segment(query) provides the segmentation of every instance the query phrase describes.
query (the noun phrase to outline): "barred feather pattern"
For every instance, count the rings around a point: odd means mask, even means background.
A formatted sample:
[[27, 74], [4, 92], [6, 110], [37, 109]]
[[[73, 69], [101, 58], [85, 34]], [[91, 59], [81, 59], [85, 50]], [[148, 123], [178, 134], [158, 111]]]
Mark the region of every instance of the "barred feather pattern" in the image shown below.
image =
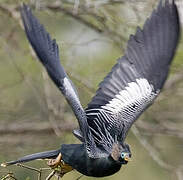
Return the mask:
[[154, 100], [159, 93], [158, 89], [155, 93], [154, 90], [153, 85], [149, 84], [149, 82], [144, 78], [139, 78], [134, 82], [128, 83], [128, 86], [123, 90], [116, 94], [114, 98], [105, 105], [100, 107], [101, 108], [87, 109], [86, 112], [88, 122], [92, 121], [92, 126], [90, 129], [94, 138], [95, 142], [98, 146], [102, 146], [105, 151], [110, 152], [115, 141], [119, 141], [123, 142], [126, 136], [129, 129], [134, 122], [147, 107], [152, 104]]

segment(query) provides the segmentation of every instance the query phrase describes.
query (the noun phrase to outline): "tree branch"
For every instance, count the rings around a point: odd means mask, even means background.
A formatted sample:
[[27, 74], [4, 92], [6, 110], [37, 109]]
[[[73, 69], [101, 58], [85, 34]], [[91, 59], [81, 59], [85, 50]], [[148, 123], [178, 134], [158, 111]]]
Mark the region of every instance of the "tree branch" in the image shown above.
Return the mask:
[[[39, 133], [54, 133], [54, 131], [52, 127], [49, 122], [38, 122], [34, 123], [25, 123], [17, 124], [19, 123], [5, 125], [1, 124], [0, 129], [0, 133], [1, 135], [12, 134], [21, 134], [28, 133], [32, 134]], [[57, 124], [57, 126], [60, 130], [60, 131], [64, 132], [71, 131], [76, 128], [77, 128], [77, 124], [75, 123], [60, 123], [62, 124]]]

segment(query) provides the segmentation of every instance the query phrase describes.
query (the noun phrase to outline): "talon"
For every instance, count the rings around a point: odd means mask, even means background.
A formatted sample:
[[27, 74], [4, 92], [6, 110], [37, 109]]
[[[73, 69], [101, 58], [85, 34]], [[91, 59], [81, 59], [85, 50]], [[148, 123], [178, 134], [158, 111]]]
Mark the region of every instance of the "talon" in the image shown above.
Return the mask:
[[72, 167], [65, 163], [62, 159], [62, 156], [60, 152], [59, 155], [55, 158], [57, 159], [50, 159], [47, 163], [47, 165], [53, 169], [54, 169], [54, 170], [59, 177], [63, 177], [65, 173], [66, 174], [68, 172], [72, 171], [73, 169]]
[[60, 152], [56, 159], [50, 159], [47, 163], [47, 165], [54, 169], [54, 168], [58, 167], [61, 162], [62, 156]]

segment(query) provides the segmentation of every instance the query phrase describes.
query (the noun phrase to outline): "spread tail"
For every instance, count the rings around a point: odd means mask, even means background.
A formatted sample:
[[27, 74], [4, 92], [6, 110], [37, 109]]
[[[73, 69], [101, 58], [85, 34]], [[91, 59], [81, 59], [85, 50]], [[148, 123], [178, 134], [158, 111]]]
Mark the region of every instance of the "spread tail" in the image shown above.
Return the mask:
[[17, 160], [3, 163], [2, 162], [1, 166], [4, 167], [11, 165], [13, 165], [19, 163], [23, 163], [34, 160], [39, 159], [47, 159], [56, 158], [60, 152], [60, 150], [53, 150], [51, 151], [47, 151], [33, 154], [25, 156]]

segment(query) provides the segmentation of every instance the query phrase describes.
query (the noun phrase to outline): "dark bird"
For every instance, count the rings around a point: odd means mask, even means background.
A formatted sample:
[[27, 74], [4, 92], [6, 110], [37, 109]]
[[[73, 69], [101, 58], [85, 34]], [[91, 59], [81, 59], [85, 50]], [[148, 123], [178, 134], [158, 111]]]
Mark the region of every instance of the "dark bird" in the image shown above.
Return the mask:
[[51, 151], [37, 153], [23, 157], [15, 161], [6, 162], [1, 164], [1, 166], [6, 166], [18, 163], [26, 162], [37, 159], [50, 159], [47, 164], [53, 168], [61, 166], [61, 175], [74, 169], [87, 176], [100, 177], [108, 176], [113, 174], [120, 170], [121, 166], [127, 164], [131, 157], [131, 153], [129, 145], [125, 143], [125, 139], [130, 128], [135, 121], [153, 102], [160, 92], [167, 78], [169, 68], [175, 53], [179, 38], [180, 32], [178, 11], [174, 0], [160, 0], [158, 7], [153, 11], [151, 16], [146, 21], [142, 29], [137, 26], [136, 34], [130, 36], [124, 56], [119, 59], [110, 72], [99, 85], [97, 92], [85, 110], [81, 105], [78, 95], [74, 86], [60, 63], [58, 46], [55, 40], [51, 38], [49, 34], [32, 13], [30, 8], [24, 4], [21, 10], [21, 15], [27, 37], [37, 55], [38, 58], [47, 71], [50, 77], [65, 97], [72, 109], [79, 123], [79, 129], [73, 131], [73, 134], [83, 143], [79, 144], [63, 144], [60, 149]]

